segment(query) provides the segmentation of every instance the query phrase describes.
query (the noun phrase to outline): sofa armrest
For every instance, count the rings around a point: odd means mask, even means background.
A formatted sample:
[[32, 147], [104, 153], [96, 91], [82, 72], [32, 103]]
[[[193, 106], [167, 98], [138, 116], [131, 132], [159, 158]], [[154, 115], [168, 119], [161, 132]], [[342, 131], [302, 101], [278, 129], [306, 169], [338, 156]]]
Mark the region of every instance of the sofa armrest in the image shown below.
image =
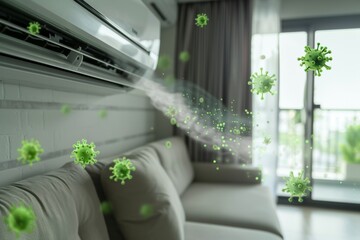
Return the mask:
[[216, 168], [214, 164], [210, 163], [193, 163], [194, 170], [195, 176], [195, 181], [198, 182], [224, 183], [250, 184], [257, 184], [261, 183], [261, 170], [255, 167], [243, 166], [236, 164], [224, 164], [220, 166], [218, 170]]

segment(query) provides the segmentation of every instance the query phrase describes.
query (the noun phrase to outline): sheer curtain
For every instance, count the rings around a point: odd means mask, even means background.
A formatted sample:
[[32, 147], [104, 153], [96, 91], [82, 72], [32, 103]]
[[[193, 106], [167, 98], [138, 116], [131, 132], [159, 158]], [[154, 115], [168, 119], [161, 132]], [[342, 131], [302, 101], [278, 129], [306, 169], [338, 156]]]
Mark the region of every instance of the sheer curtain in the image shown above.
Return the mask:
[[[253, 121], [253, 161], [254, 165], [261, 167], [263, 171], [263, 184], [268, 186], [272, 190], [275, 199], [276, 187], [276, 182], [277, 174], [276, 174], [278, 154], [278, 140], [277, 136], [278, 128], [278, 94], [272, 95], [268, 94], [263, 101], [258, 95], [253, 95], [253, 103], [252, 105], [254, 114]], [[275, 87], [277, 93], [278, 87], [279, 50], [278, 41], [280, 29], [280, 19], [279, 14], [280, 0], [254, 0], [253, 17], [252, 38], [251, 49], [251, 73], [259, 72], [260, 68], [268, 71], [270, 75], [275, 74], [277, 78], [277, 83]], [[271, 138], [271, 144], [264, 144], [264, 138]]]
[[[251, 109], [251, 99], [250, 88], [247, 83], [250, 76], [251, 17], [251, 0], [226, 0], [224, 1], [212, 1], [200, 3], [192, 3], [180, 4], [179, 9], [179, 15], [177, 35], [177, 43], [176, 56], [183, 51], [189, 52], [190, 56], [190, 61], [184, 64], [176, 58], [175, 63], [175, 75], [177, 79], [188, 81], [200, 87], [218, 99], [222, 99], [224, 105], [229, 107], [231, 100], [236, 102], [234, 111], [242, 115], [245, 109]], [[195, 161], [213, 161], [215, 153], [207, 151], [203, 148], [203, 144], [189, 138], [187, 141], [191, 157]], [[201, 13], [206, 13], [210, 20], [207, 26], [200, 28], [195, 25], [195, 17]]]

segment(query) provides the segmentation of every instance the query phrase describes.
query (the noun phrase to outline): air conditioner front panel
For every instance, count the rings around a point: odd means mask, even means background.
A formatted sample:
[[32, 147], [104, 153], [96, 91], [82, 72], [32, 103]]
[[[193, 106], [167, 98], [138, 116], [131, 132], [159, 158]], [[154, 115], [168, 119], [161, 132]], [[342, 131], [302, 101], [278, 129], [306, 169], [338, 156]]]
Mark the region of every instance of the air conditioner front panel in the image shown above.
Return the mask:
[[[114, 30], [113, 26], [107, 24], [85, 8], [73, 0], [29, 0], [25, 1], [21, 0], [12, 0], [7, 3], [32, 15], [37, 18], [41, 19], [44, 23], [48, 23], [98, 48], [119, 59], [124, 59], [145, 67], [154, 69], [156, 66], [160, 43], [160, 24], [158, 20], [149, 16], [146, 20], [148, 22], [142, 22], [145, 26], [143, 30], [133, 23], [125, 22], [121, 24], [120, 20], [108, 18], [117, 23], [118, 31]], [[125, 0], [129, 5], [126, 7], [131, 9], [132, 4], [139, 7], [142, 6], [144, 11], [151, 12], [143, 5], [137, 5], [138, 0]], [[134, 36], [128, 31], [130, 27], [137, 27], [138, 36]], [[149, 30], [146, 26], [146, 24], [154, 26]], [[98, 2], [112, 1], [117, 2], [114, 0], [103, 0]], [[120, 2], [125, 2], [122, 0], [117, 0]]]

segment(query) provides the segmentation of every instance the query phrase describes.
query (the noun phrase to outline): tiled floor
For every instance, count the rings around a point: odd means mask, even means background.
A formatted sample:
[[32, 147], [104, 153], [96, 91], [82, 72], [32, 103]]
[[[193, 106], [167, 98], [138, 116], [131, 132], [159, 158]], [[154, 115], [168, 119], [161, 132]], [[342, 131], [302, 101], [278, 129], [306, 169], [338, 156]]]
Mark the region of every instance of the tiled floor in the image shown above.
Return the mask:
[[325, 209], [281, 205], [277, 208], [281, 226], [285, 236], [285, 240], [360, 240], [360, 212], [356, 212]]

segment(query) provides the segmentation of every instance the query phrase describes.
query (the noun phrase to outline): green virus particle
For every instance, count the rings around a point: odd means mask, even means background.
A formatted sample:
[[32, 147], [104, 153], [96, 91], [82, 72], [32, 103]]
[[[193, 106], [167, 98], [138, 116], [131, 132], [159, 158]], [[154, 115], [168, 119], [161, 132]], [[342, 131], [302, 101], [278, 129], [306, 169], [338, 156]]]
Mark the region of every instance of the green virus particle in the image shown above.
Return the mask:
[[165, 70], [169, 68], [171, 64], [171, 62], [170, 57], [166, 55], [163, 55], [159, 57], [158, 62], [157, 68], [164, 71]]
[[107, 201], [103, 201], [102, 203], [101, 201], [100, 208], [101, 212], [105, 215], [109, 215], [112, 211], [112, 207], [111, 203]]
[[196, 27], [197, 26], [202, 28], [208, 24], [209, 19], [206, 14], [202, 13], [203, 14], [197, 14], [197, 16], [195, 20]]
[[131, 180], [132, 178], [131, 172], [136, 170], [135, 166], [134, 166], [130, 160], [125, 157], [124, 157], [120, 159], [116, 159], [112, 162], [116, 163], [113, 165], [115, 166], [108, 168], [112, 171], [113, 175], [109, 177], [116, 182], [120, 180], [121, 180], [121, 184], [124, 185], [125, 184], [125, 180]]
[[170, 119], [170, 124], [172, 125], [176, 125], [177, 123], [176, 117], [175, 119], [174, 117]]
[[105, 109], [101, 109], [103, 110], [100, 110], [98, 114], [101, 119], [105, 119], [108, 115], [108, 111]]
[[321, 72], [323, 71], [323, 67], [324, 68], [330, 71], [331, 67], [327, 65], [327, 62], [332, 61], [332, 57], [326, 56], [332, 52], [326, 48], [328, 47], [326, 47], [320, 46], [320, 43], [317, 43], [317, 48], [315, 49], [310, 48], [309, 46], [305, 46], [305, 56], [298, 58], [298, 61], [302, 61], [301, 62], [300, 66], [305, 66], [305, 71], [313, 71], [315, 72], [315, 76], [321, 76]]
[[204, 102], [204, 98], [202, 97], [200, 97], [199, 100], [200, 103], [203, 103]]
[[16, 207], [16, 206], [11, 207], [10, 210], [9, 214], [4, 219], [5, 223], [8, 227], [9, 231], [15, 233], [16, 237], [19, 237], [21, 234], [26, 233], [31, 233], [35, 226], [36, 218], [35, 214], [32, 208], [31, 207], [27, 207], [23, 205], [21, 205]]
[[213, 150], [218, 151], [221, 149], [218, 145], [213, 145]]
[[221, 122], [217, 124], [216, 125], [216, 129], [222, 132], [224, 131], [225, 127], [225, 122]]
[[75, 164], [79, 164], [84, 168], [88, 165], [92, 165], [96, 163], [98, 161], [94, 158], [100, 153], [99, 151], [95, 151], [95, 145], [92, 141], [89, 145], [86, 141], [88, 140], [82, 139], [82, 141], [77, 141], [77, 143], [73, 145], [74, 150], [73, 150], [71, 154], [71, 158], [75, 158], [74, 162]]
[[40, 32], [41, 27], [39, 23], [37, 22], [30, 22], [27, 28], [30, 33], [34, 35], [39, 34]]
[[39, 141], [33, 139], [29, 140], [23, 140], [22, 143], [22, 147], [16, 150], [18, 151], [20, 156], [19, 156], [17, 160], [21, 161], [23, 165], [24, 164], [29, 164], [30, 166], [35, 162], [40, 161], [39, 155], [44, 152], [39, 142]]
[[142, 217], [147, 218], [151, 217], [154, 213], [154, 209], [152, 205], [150, 204], [145, 204], [141, 205], [141, 206], [139, 210], [139, 213]]
[[281, 191], [285, 192], [290, 193], [290, 194], [289, 202], [292, 202], [294, 197], [298, 197], [298, 202], [303, 202], [303, 201], [302, 197], [307, 196], [307, 191], [311, 191], [312, 187], [309, 186], [310, 182], [309, 178], [304, 178], [303, 175], [303, 171], [299, 172], [297, 177], [296, 178], [291, 170], [289, 178], [284, 178], [285, 181], [286, 179], [286, 187]]
[[252, 87], [251, 92], [256, 94], [259, 95], [260, 93], [262, 101], [264, 98], [264, 94], [269, 93], [273, 95], [276, 93], [271, 90], [275, 84], [276, 80], [275, 75], [270, 76], [266, 70], [265, 75], [262, 68], [260, 68], [260, 73], [256, 73], [252, 74], [250, 78], [253, 81], [249, 81], [248, 84], [248, 85], [252, 85]]
[[171, 86], [175, 83], [175, 79], [174, 76], [170, 75], [169, 75], [165, 77], [164, 81], [166, 86]]
[[179, 60], [182, 62], [184, 62], [184, 63], [189, 61], [190, 60], [190, 56], [189, 52], [185, 51], [181, 51], [183, 52], [180, 52], [179, 56]]
[[167, 149], [169, 149], [173, 146], [172, 145], [171, 141], [166, 141], [165, 144], [164, 144]]
[[165, 115], [169, 117], [175, 117], [177, 115], [177, 111], [176, 110], [173, 106], [169, 106], [166, 110], [166, 111]]
[[71, 108], [68, 104], [64, 104], [63, 106], [62, 104], [61, 111], [64, 115], [69, 115], [70, 114], [72, 109]]
[[263, 143], [266, 145], [269, 145], [271, 142], [271, 138], [269, 137], [264, 137]]

